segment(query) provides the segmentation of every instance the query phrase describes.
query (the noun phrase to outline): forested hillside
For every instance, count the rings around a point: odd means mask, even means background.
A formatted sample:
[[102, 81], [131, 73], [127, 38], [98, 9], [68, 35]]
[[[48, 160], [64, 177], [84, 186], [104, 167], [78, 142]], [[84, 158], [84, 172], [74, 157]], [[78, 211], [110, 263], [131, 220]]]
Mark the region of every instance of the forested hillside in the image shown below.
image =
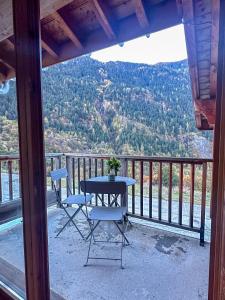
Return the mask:
[[[89, 55], [48, 68], [43, 71], [43, 90], [46, 148], [47, 152], [89, 152], [127, 154], [136, 154], [174, 156], [204, 156], [208, 157], [211, 153], [211, 133], [205, 133], [198, 131], [195, 127], [194, 116], [187, 62], [163, 63], [151, 66], [147, 65], [121, 62], [114, 62], [104, 63], [94, 60]], [[18, 152], [16, 120], [15, 81], [10, 81], [10, 92], [6, 95], [0, 95], [0, 135], [1, 143], [0, 152]]]

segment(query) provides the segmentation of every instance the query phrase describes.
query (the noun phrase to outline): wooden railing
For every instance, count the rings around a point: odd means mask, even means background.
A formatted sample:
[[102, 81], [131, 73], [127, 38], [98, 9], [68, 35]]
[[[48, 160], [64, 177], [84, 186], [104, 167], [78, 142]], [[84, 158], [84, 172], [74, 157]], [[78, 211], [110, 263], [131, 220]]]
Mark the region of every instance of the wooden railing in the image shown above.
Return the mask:
[[[13, 200], [15, 197], [15, 189], [13, 189], [13, 186], [15, 182], [15, 175], [18, 174], [19, 166], [19, 159], [17, 155], [11, 155], [7, 156], [0, 156], [0, 203]], [[17, 179], [19, 186], [19, 176]]]
[[[200, 233], [200, 244], [204, 245], [205, 219], [206, 210], [209, 217], [211, 201], [211, 183], [212, 163], [212, 159], [173, 158], [157, 157], [128, 156], [117, 156], [121, 161], [121, 166], [120, 175], [136, 178], [137, 184], [129, 188], [128, 193], [128, 214], [133, 217], [175, 227], [182, 229]], [[74, 193], [80, 193], [80, 180], [96, 176], [107, 175], [106, 162], [110, 156], [106, 155], [93, 155], [87, 154], [83, 155], [77, 154], [65, 154], [66, 160], [66, 165], [69, 172], [69, 177], [67, 184]]]
[[[120, 175], [132, 177], [136, 179], [136, 185], [128, 188], [128, 214], [132, 217], [141, 219], [200, 233], [200, 243], [204, 244], [205, 220], [207, 215], [208, 220], [210, 214], [211, 194], [212, 160], [208, 159], [176, 158], [132, 156], [117, 156], [121, 163]], [[49, 175], [50, 171], [62, 167], [67, 167], [69, 176], [67, 181], [59, 183], [59, 190], [69, 193], [68, 186], [75, 193], [80, 193], [80, 180], [98, 176], [107, 175], [106, 161], [111, 157], [109, 155], [75, 154], [66, 154], [56, 153], [56, 154], [46, 154], [46, 163], [47, 185], [50, 191], [53, 187]], [[8, 203], [21, 198], [20, 189], [19, 164], [19, 157], [15, 155], [0, 156], [0, 206], [8, 201]], [[94, 205], [101, 205], [96, 199]]]
[[[20, 180], [19, 171], [19, 155], [0, 155], [0, 205], [17, 200], [21, 198]], [[51, 170], [61, 167], [61, 163], [63, 154], [58, 153], [56, 154], [46, 154], [46, 170], [47, 176]], [[50, 186], [52, 182], [48, 181], [48, 186]]]

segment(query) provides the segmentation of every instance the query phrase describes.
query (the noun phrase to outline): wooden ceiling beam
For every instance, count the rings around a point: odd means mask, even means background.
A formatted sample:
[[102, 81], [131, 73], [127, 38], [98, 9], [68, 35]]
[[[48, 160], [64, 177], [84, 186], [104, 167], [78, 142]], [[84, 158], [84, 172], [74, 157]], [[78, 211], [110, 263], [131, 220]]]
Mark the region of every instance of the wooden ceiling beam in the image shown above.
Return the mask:
[[[196, 124], [198, 129], [206, 130], [207, 129], [213, 129], [215, 124], [216, 108], [216, 99], [214, 98], [206, 100], [196, 100], [194, 101], [196, 120], [197, 124]], [[208, 128], [206, 128], [206, 123], [208, 124]]]
[[15, 47], [13, 43], [8, 39], [5, 40], [5, 41], [1, 43], [1, 46], [3, 47], [7, 47], [7, 49], [11, 49], [9, 51], [5, 50], [6, 49], [0, 48], [0, 60], [3, 64], [7, 66], [8, 69], [15, 69], [16, 64], [15, 59], [15, 55], [14, 50], [15, 52]]
[[10, 62], [9, 64], [8, 59], [7, 60], [4, 58], [0, 57], [0, 62], [7, 66], [9, 68], [15, 69], [15, 65], [14, 64]]
[[[80, 50], [74, 47], [74, 45], [70, 40], [61, 47], [60, 52], [59, 62], [65, 61], [88, 53], [112, 46], [116, 44], [121, 42], [125, 42], [130, 40], [144, 35], [150, 32], [148, 29], [144, 29], [139, 26], [135, 13], [129, 17], [122, 20], [118, 24], [118, 32], [116, 40], [110, 40], [105, 37], [105, 33], [100, 30], [96, 30], [86, 37], [85, 42], [85, 46], [83, 50]], [[176, 8], [176, 2], [169, 1], [159, 8], [159, 7], [152, 8], [153, 12], [151, 22], [151, 29], [150, 33], [153, 33], [181, 23], [181, 18], [178, 16]], [[43, 66], [49, 66], [55, 63], [53, 59], [48, 53], [44, 53], [43, 58]]]
[[212, 21], [211, 40], [211, 57], [210, 76], [210, 96], [212, 97], [216, 97], [217, 85], [217, 79], [218, 59], [218, 52], [219, 32], [219, 19], [220, 5], [220, 1], [216, 0], [212, 0]]
[[64, 32], [66, 36], [70, 39], [77, 48], [82, 49], [83, 47], [80, 41], [76, 35], [72, 30], [70, 26], [66, 20], [61, 16], [59, 12], [55, 12], [53, 15], [54, 19], [58, 22], [61, 28]]
[[15, 50], [15, 46], [13, 42], [9, 39], [6, 39], [5, 41], [12, 50]]
[[0, 70], [2, 75], [6, 77], [4, 78], [7, 78], [8, 72], [8, 67], [6, 66], [7, 65], [2, 62], [0, 62]]
[[182, 1], [184, 0], [176, 0], [178, 14], [182, 19], [183, 16], [183, 8]]
[[147, 14], [146, 13], [145, 7], [143, 1], [144, 0], [136, 0], [134, 1], [135, 7], [135, 12], [139, 23], [142, 28], [149, 28], [150, 26], [150, 25]]
[[2, 73], [0, 71], [0, 85], [1, 83], [6, 81], [6, 76]]
[[92, 0], [94, 11], [97, 18], [109, 40], [115, 40], [116, 38], [116, 34], [110, 21], [108, 9], [106, 6], [104, 1], [100, 0]]
[[[15, 60], [15, 54], [14, 52], [15, 48], [13, 43], [8, 39], [7, 38], [4, 42], [0, 43], [1, 44], [0, 51], [0, 61], [3, 65], [4, 67], [1, 71], [1, 77], [0, 82], [2, 82], [4, 77], [4, 82], [14, 76], [15, 72], [16, 63]], [[10, 50], [8, 51], [2, 47], [7, 47], [7, 49], [10, 48]]]
[[0, 61], [7, 65], [11, 68], [15, 69], [16, 64], [15, 61], [15, 56], [14, 52], [10, 51], [10, 53], [1, 48], [0, 49]]
[[[0, 30], [0, 41], [2, 41], [7, 38], [13, 35], [13, 26], [12, 5], [12, 1], [6, 0], [0, 0], [0, 10], [1, 14], [0, 23], [0, 28], [5, 30]], [[42, 19], [53, 13], [57, 10], [58, 10], [74, 1], [75, 0], [40, 0], [40, 9], [41, 19]]]
[[15, 69], [6, 62], [0, 58], [0, 62], [5, 66], [7, 67], [7, 76], [9, 74], [11, 69]]
[[195, 116], [196, 128], [200, 130], [212, 130], [214, 129], [214, 125], [210, 125], [204, 115], [199, 112], [195, 111]]
[[58, 55], [53, 48], [49, 46], [49, 45], [46, 41], [42, 39], [41, 41], [41, 45], [44, 50], [48, 52], [51, 56], [57, 59], [58, 57]]
[[[86, 36], [85, 37], [85, 45], [83, 49], [76, 48], [70, 40], [60, 47], [60, 56], [56, 59], [47, 51], [43, 53], [42, 62], [43, 68], [61, 62], [95, 51], [112, 46], [120, 42], [125, 42], [135, 38], [139, 37], [148, 33], [153, 33], [181, 23], [181, 17], [178, 15], [175, 1], [167, 1], [164, 5], [160, 6], [155, 5], [151, 10], [152, 14], [151, 21], [151, 30], [141, 28], [138, 24], [137, 18], [135, 14], [132, 15], [118, 22], [117, 40], [109, 40], [101, 30], [97, 30]], [[148, 15], [149, 13], [147, 10], [146, 12]], [[11, 75], [11, 79], [12, 77], [15, 75]]]
[[[212, 20], [211, 41], [209, 39], [209, 43], [211, 42], [211, 56], [209, 65], [206, 70], [210, 75], [210, 90], [207, 94], [207, 99], [203, 99], [203, 94], [201, 91], [204, 86], [209, 85], [208, 81], [206, 84], [200, 81], [199, 80], [200, 65], [199, 60], [200, 58], [197, 52], [196, 31], [196, 27], [195, 23], [196, 19], [195, 8], [195, 0], [183, 0], [182, 1], [177, 0], [178, 7], [183, 14], [183, 19], [185, 34], [188, 57], [189, 66], [193, 96], [195, 109], [196, 121], [196, 125], [198, 129], [206, 130], [214, 128], [216, 111], [215, 110], [215, 101], [217, 85], [217, 67], [218, 45], [218, 31], [219, 9], [219, 0], [212, 0]], [[182, 3], [182, 9], [180, 8]]]
[[183, 0], [182, 3], [183, 19], [185, 35], [189, 66], [191, 81], [193, 98], [195, 99], [199, 99], [199, 95], [200, 93], [199, 89], [198, 72], [197, 55], [196, 36], [194, 22], [194, 13], [193, 0]]
[[15, 71], [11, 66], [4, 62], [5, 61], [0, 60], [0, 72], [4, 78], [4, 80], [0, 80], [0, 82], [9, 80], [15, 73]]
[[42, 27], [41, 30], [41, 40], [42, 48], [48, 52], [54, 59], [57, 59], [59, 55], [58, 52], [58, 45], [56, 43]]

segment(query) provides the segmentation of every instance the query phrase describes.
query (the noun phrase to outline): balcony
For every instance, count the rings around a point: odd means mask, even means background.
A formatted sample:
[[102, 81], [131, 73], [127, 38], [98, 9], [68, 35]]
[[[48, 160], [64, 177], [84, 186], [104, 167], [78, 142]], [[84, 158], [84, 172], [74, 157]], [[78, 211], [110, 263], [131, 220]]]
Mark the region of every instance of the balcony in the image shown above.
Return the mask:
[[[128, 211], [132, 225], [128, 229], [127, 236], [132, 245], [124, 247], [124, 271], [119, 268], [118, 262], [95, 262], [89, 267], [83, 268], [88, 248], [88, 243], [83, 241], [72, 226], [68, 226], [59, 237], [55, 238], [57, 232], [65, 221], [65, 213], [55, 205], [55, 200], [49, 175], [49, 171], [65, 165], [70, 173], [67, 181], [62, 181], [59, 186], [62, 196], [66, 195], [69, 186], [75, 194], [80, 192], [79, 182], [83, 179], [106, 174], [106, 161], [109, 156], [94, 155], [56, 154], [46, 154], [48, 213], [49, 251], [51, 287], [57, 294], [67, 299], [74, 299], [74, 294], [79, 299], [134, 299], [139, 296], [143, 299], [207, 299], [209, 255], [211, 184], [212, 161], [206, 159], [162, 158], [119, 156], [122, 165], [120, 174], [136, 178], [137, 184], [128, 190]], [[24, 272], [22, 232], [20, 201], [20, 181], [18, 173], [19, 162], [18, 157], [1, 157], [1, 202], [0, 211], [1, 223], [0, 228], [1, 250], [0, 259], [1, 269], [6, 281], [16, 286], [20, 295], [24, 296], [24, 282], [18, 279], [20, 272]], [[109, 257], [117, 255], [119, 250], [117, 246], [96, 244], [93, 249], [96, 253], [103, 253]], [[100, 229], [97, 234], [101, 236], [113, 229], [113, 225], [105, 224]], [[78, 223], [87, 235], [89, 228], [84, 219], [79, 218]], [[101, 205], [94, 197], [92, 205]]]

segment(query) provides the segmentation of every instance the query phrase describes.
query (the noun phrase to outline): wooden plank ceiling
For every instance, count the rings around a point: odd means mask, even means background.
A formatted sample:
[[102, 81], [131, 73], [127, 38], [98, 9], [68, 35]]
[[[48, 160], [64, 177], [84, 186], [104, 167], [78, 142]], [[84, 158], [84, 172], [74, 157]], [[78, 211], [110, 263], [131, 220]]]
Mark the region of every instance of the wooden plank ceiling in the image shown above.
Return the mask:
[[[117, 44], [179, 24], [183, 21], [185, 30], [186, 39], [196, 118], [196, 124], [199, 129], [213, 129], [215, 114], [215, 105], [217, 62], [218, 26], [217, 22], [219, 0], [95, 0], [41, 0], [41, 32], [42, 62], [43, 68], [72, 58]], [[15, 63], [12, 8], [10, 0], [0, 0], [0, 83], [12, 78], [15, 74]]]
[[219, 0], [183, 0], [178, 2], [178, 7], [180, 4], [180, 10], [182, 15], [185, 33], [191, 80], [197, 128], [205, 130], [214, 128], [215, 120], [216, 95], [217, 81], [217, 70], [218, 48], [218, 39], [219, 35], [218, 31], [219, 25]]

